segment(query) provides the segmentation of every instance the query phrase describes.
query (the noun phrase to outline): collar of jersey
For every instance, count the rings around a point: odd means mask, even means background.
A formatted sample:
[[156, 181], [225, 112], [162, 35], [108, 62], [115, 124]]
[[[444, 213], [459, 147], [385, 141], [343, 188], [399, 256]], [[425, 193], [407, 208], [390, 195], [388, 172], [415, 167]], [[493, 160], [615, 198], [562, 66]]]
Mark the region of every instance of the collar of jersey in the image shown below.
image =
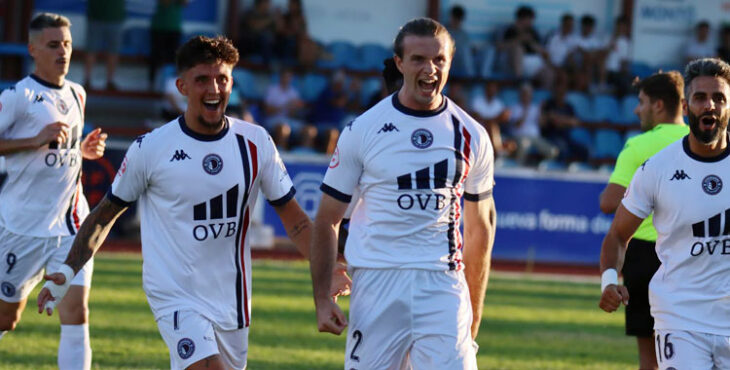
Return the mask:
[[197, 133], [193, 131], [186, 125], [184, 115], [181, 115], [178, 120], [181, 130], [187, 135], [193, 138], [200, 141], [215, 141], [220, 139], [224, 137], [227, 133], [230, 126], [229, 123], [228, 118], [224, 116], [225, 124], [224, 122], [224, 127], [219, 133], [212, 135], [208, 135]]
[[[689, 157], [695, 160], [702, 162], [717, 162], [724, 159], [730, 155], [730, 145], [728, 145], [724, 151], [716, 156], [712, 157], [701, 157], [692, 152], [691, 152], [689, 144], [689, 136], [685, 136], [683, 139], [682, 145], [685, 152]], [[728, 137], [728, 141], [730, 141], [730, 137]]]
[[446, 97], [442, 95], [442, 104], [437, 108], [433, 110], [416, 110], [409, 108], [405, 106], [399, 101], [398, 96], [398, 91], [392, 95], [392, 102], [394, 107], [399, 111], [407, 115], [418, 117], [429, 117], [437, 115], [441, 113], [446, 109], [447, 105], [447, 101]]
[[42, 79], [34, 74], [30, 74], [30, 77], [38, 83], [46, 87], [55, 89], [59, 89], [63, 88], [63, 85], [59, 85], [53, 84]]

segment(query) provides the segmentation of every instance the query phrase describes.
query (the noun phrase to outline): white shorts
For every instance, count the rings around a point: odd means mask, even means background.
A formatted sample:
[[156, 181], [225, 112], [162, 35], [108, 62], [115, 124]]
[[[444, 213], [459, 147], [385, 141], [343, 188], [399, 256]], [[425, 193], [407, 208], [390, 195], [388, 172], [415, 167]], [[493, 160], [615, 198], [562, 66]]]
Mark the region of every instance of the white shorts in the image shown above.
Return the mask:
[[[45, 238], [13, 234], [0, 226], [0, 300], [7, 302], [14, 303], [25, 300], [37, 283], [42, 280], [44, 270], [51, 273], [56, 271], [65, 261], [73, 243], [74, 236], [62, 236]], [[70, 284], [90, 287], [93, 270], [93, 258], [75, 276]]]
[[674, 369], [730, 369], [730, 336], [726, 336], [695, 332], [676, 330], [655, 330], [655, 352], [659, 369], [665, 370]]
[[353, 284], [350, 305], [350, 315], [345, 357], [345, 369], [414, 369], [418, 370], [435, 369], [477, 369], [475, 345], [471, 337], [472, 312], [467, 285], [463, 273], [454, 271], [435, 271], [408, 269], [354, 269], [352, 276]]
[[219, 354], [226, 367], [230, 369], [246, 369], [248, 342], [248, 328], [226, 331], [219, 329], [208, 319], [192, 310], [180, 310], [168, 315], [164, 315], [157, 320], [158, 329], [169, 350], [170, 356], [170, 369], [185, 369], [194, 363], [213, 355]]

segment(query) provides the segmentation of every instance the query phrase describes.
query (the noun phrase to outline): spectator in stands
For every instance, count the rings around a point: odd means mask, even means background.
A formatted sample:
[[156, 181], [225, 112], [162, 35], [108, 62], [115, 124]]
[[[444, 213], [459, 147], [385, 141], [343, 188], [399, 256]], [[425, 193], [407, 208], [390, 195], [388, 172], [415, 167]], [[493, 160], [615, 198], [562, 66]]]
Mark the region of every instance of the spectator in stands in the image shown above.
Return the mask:
[[520, 6], [515, 13], [515, 22], [507, 28], [504, 33], [501, 48], [508, 53], [510, 66], [515, 77], [519, 79], [527, 78], [525, 79], [539, 78], [542, 85], [549, 85], [552, 75], [546, 68], [545, 59], [549, 59], [547, 53], [540, 43], [540, 37], [533, 25], [535, 17], [535, 12], [530, 6]]
[[187, 110], [187, 97], [181, 94], [177, 87], [177, 75], [174, 75], [167, 78], [164, 87], [164, 99], [162, 111], [162, 117], [165, 122], [170, 121], [182, 115]]
[[576, 64], [579, 70], [574, 81], [578, 90], [586, 90], [590, 84], [592, 84], [595, 79], [605, 54], [605, 44], [595, 32], [596, 19], [591, 15], [583, 15], [581, 19], [580, 33], [577, 42], [578, 53], [576, 56]]
[[[328, 86], [320, 95], [317, 99], [311, 112], [310, 121], [321, 130], [328, 128], [339, 128], [344, 122], [348, 114], [348, 108], [352, 107], [351, 95], [347, 87], [347, 77], [344, 70], [339, 70], [334, 73]], [[352, 100], [360, 100], [358, 98]]]
[[710, 34], [710, 24], [706, 21], [700, 21], [695, 28], [695, 35], [688, 42], [685, 48], [685, 61], [689, 62], [695, 59], [710, 57], [715, 57], [715, 48], [712, 43], [709, 36]]
[[573, 51], [577, 48], [577, 37], [574, 33], [574, 18], [572, 14], [565, 13], [561, 18], [560, 30], [549, 37], [546, 48], [549, 58], [550, 64], [556, 76], [557, 83], [561, 83], [568, 79], [568, 58]]
[[466, 16], [466, 11], [461, 5], [456, 5], [451, 8], [449, 23], [447, 29], [451, 35], [454, 42], [455, 51], [454, 52], [450, 72], [452, 77], [473, 77], [475, 74], [475, 70], [471, 46], [471, 42], [468, 34], [463, 28], [463, 23]]
[[543, 103], [540, 119], [542, 136], [554, 145], [559, 149], [559, 160], [567, 163], [573, 161], [579, 161], [584, 162], [588, 160], [589, 149], [585, 146], [577, 141], [573, 140], [570, 133], [573, 128], [579, 126], [580, 122], [575, 115], [574, 109], [570, 103], [565, 100], [567, 89], [566, 84], [557, 84], [554, 89], [551, 97]]
[[190, 0], [158, 0], [155, 12], [151, 19], [150, 28], [150, 43], [149, 72], [148, 76], [150, 89], [154, 87], [156, 73], [159, 66], [174, 63], [176, 51], [181, 42], [182, 32], [182, 13], [184, 7]]
[[270, 85], [267, 90], [264, 101], [264, 108], [266, 115], [266, 119], [265, 126], [271, 130], [278, 125], [286, 125], [292, 127], [293, 131], [298, 131], [302, 125], [301, 118], [304, 113], [305, 104], [300, 97], [300, 95], [292, 83], [294, 76], [292, 70], [288, 69], [282, 69], [280, 75], [278, 83]]
[[382, 81], [381, 82], [381, 89], [372, 95], [366, 108], [369, 109], [386, 97], [399, 90], [403, 82], [403, 75], [397, 68], [393, 58], [390, 57], [383, 60], [384, 69], [381, 72]]
[[726, 62], [730, 62], [730, 25], [726, 25], [721, 28], [719, 40], [720, 40], [720, 45], [717, 51], [718, 57]]
[[289, 151], [293, 154], [317, 154], [316, 143], [317, 135], [318, 131], [316, 127], [310, 125], [306, 125], [301, 128], [298, 132], [296, 138], [296, 145]]
[[303, 10], [301, 0], [289, 0], [287, 10], [279, 20], [276, 29], [276, 54], [280, 56], [285, 63], [289, 64], [293, 64], [298, 61], [300, 39], [304, 38], [308, 38], [307, 23]]
[[280, 16], [275, 9], [272, 9], [270, 0], [254, 0], [253, 7], [245, 11], [241, 18], [242, 22], [236, 42], [238, 49], [246, 55], [259, 55], [262, 59], [262, 63], [267, 65], [271, 62], [274, 52], [275, 37], [277, 28], [277, 23]]
[[323, 133], [319, 135], [319, 139], [318, 152], [325, 154], [328, 156], [332, 156], [337, 145], [337, 142], [339, 138], [339, 130], [334, 128], [323, 131]]
[[273, 128], [271, 132], [271, 136], [279, 152], [287, 152], [289, 149], [289, 144], [291, 136], [291, 130], [290, 126], [286, 125], [278, 125]]
[[448, 81], [447, 90], [445, 93], [454, 103], [460, 107], [468, 107], [468, 93], [465, 88], [463, 83], [459, 81], [451, 80]]
[[118, 62], [122, 36], [122, 28], [126, 14], [124, 0], [89, 0], [87, 6], [87, 26], [86, 51], [84, 71], [84, 86], [87, 90], [91, 89], [92, 72], [96, 59], [97, 53], [105, 53], [106, 63], [106, 90], [117, 90], [114, 80], [114, 76]]
[[[504, 155], [508, 155], [513, 152], [516, 148], [514, 141], [506, 141], [502, 139], [501, 126], [508, 123], [510, 116], [510, 111], [499, 97], [498, 92], [499, 87], [497, 81], [493, 80], [488, 80], [484, 86], [484, 94], [475, 94], [468, 106], [470, 114], [485, 127], [492, 142], [495, 152], [495, 156]], [[460, 106], [465, 107], [465, 104]]]
[[607, 46], [607, 56], [600, 70], [600, 83], [602, 86], [609, 85], [613, 88], [616, 95], [621, 96], [625, 95], [629, 91], [632, 82], [632, 78], [630, 70], [631, 44], [629, 29], [628, 19], [622, 16], [617, 18], [615, 22], [614, 31], [613, 35]]
[[516, 160], [523, 165], [528, 164], [528, 156], [531, 154], [537, 154], [538, 160], [547, 159], [555, 159], [559, 154], [559, 149], [554, 145], [540, 135], [540, 105], [532, 101], [533, 93], [533, 88], [529, 83], [523, 83], [520, 88], [519, 102], [510, 107], [510, 115], [511, 123], [509, 127], [509, 135], [517, 141]]

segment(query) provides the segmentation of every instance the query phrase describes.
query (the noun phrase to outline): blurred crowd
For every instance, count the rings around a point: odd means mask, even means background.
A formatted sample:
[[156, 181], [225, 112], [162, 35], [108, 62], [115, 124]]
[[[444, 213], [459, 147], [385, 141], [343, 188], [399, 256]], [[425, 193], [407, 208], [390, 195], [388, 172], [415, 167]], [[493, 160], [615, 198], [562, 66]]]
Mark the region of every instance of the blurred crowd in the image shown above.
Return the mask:
[[[552, 30], [542, 34], [535, 28], [536, 10], [529, 6], [518, 6], [512, 19], [495, 29], [486, 40], [476, 40], [463, 28], [469, 10], [457, 5], [450, 9], [447, 19], [442, 20], [454, 39], [456, 47], [446, 94], [483, 124], [492, 137], [496, 156], [504, 163], [526, 166], [541, 166], [547, 162], [562, 169], [579, 162], [595, 169], [619, 150], [626, 138], [636, 133], [638, 120], [631, 116], [636, 100], [631, 85], [636, 76], [644, 77], [652, 72], [631, 60], [630, 23], [625, 17], [616, 17], [609, 32], [599, 33], [595, 16], [590, 14], [564, 14]], [[393, 54], [386, 46], [368, 48], [356, 56], [357, 46], [339, 42], [324, 44], [313, 39], [308, 32], [308, 19], [300, 0], [289, 0], [283, 9], [273, 6], [270, 0], [253, 0], [239, 15], [229, 29], [229, 36], [241, 51], [242, 65], [234, 75], [237, 88], [231, 99], [231, 114], [256, 122], [268, 129], [280, 150], [299, 154], [332, 152], [342, 127], [389, 93], [380, 76], [383, 58]], [[163, 66], [172, 62], [173, 47], [182, 41], [182, 11], [189, 0], [159, 0], [150, 27], [149, 79], [151, 88], [162, 91], [165, 98], [161, 119], [170, 120], [185, 110], [185, 99], [176, 91], [174, 72]], [[712, 56], [730, 59], [730, 26], [723, 27], [714, 46], [709, 22], [697, 23], [695, 33], [684, 49], [684, 60]], [[123, 20], [123, 0], [89, 0], [89, 21], [95, 30], [106, 26], [115, 41]], [[596, 126], [586, 125], [587, 121], [620, 121], [607, 129], [616, 131], [608, 158], [598, 157], [595, 146], [599, 138]], [[624, 115], [618, 118], [586, 116], [602, 110], [597, 104], [607, 104]], [[86, 83], [96, 52], [103, 52], [102, 42], [88, 46]], [[117, 58], [108, 58], [107, 89], [116, 89], [113, 76]], [[105, 44], [112, 57], [120, 50], [117, 41]], [[162, 83], [157, 83], [156, 73], [162, 73]], [[355, 59], [366, 66], [351, 63]]]

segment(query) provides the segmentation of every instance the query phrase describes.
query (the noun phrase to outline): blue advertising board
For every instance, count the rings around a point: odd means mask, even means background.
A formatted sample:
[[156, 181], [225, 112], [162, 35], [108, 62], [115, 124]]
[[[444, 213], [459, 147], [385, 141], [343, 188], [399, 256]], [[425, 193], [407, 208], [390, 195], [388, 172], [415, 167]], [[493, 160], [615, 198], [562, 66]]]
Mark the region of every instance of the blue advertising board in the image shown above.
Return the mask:
[[[494, 194], [498, 215], [497, 230], [493, 254], [494, 259], [521, 261], [532, 260], [539, 262], [564, 263], [591, 265], [598, 264], [601, 242], [610, 225], [612, 217], [601, 213], [598, 206], [598, 198], [607, 181], [607, 175], [547, 174], [529, 170], [506, 171], [498, 170], [495, 176], [496, 184]], [[297, 190], [296, 198], [310, 217], [314, 218], [321, 194], [319, 189], [327, 164], [286, 160], [285, 164]], [[276, 237], [286, 237], [285, 231], [272, 207], [267, 204], [264, 213], [264, 222], [274, 227]]]
[[[186, 21], [192, 21], [210, 23], [217, 23], [219, 1], [199, 0], [189, 0], [183, 11], [183, 19]], [[88, 0], [35, 0], [34, 4], [37, 11], [48, 11], [66, 15], [73, 14], [86, 14], [86, 9]], [[149, 18], [153, 15], [156, 5], [156, 1], [144, 0], [126, 0], [125, 6], [127, 13], [127, 18]]]

